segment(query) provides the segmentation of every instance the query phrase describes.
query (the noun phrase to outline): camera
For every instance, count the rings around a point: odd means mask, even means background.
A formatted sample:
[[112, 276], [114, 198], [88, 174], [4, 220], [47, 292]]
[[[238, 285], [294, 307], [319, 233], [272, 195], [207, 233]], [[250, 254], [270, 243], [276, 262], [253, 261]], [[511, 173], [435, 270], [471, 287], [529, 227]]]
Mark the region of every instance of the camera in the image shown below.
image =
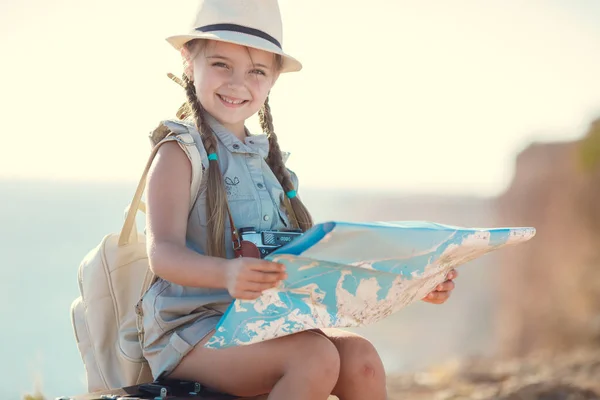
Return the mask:
[[272, 231], [269, 230], [265, 231], [257, 231], [254, 227], [239, 228], [239, 232], [241, 240], [245, 240], [255, 244], [259, 250], [261, 259], [281, 247], [291, 242], [304, 233], [300, 230]]

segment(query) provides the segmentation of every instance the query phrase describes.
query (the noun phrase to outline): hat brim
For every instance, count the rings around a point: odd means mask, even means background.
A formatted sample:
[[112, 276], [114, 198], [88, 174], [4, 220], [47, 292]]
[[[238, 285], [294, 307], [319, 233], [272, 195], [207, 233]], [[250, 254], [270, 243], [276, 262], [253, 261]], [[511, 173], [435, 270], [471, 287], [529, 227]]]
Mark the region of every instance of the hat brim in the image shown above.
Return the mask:
[[232, 31], [212, 31], [210, 32], [194, 32], [189, 34], [172, 36], [166, 39], [175, 49], [179, 50], [188, 42], [195, 39], [206, 39], [236, 44], [246, 46], [280, 55], [283, 59], [283, 64], [281, 73], [301, 71], [303, 65], [297, 60], [284, 52], [277, 46], [269, 41], [262, 38], [244, 33]]

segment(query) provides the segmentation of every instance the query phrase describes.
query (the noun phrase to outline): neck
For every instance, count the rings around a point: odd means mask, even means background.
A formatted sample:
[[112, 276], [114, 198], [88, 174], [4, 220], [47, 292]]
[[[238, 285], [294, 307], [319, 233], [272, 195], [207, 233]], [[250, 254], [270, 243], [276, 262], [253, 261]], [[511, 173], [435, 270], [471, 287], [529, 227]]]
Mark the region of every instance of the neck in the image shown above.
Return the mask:
[[250, 136], [244, 124], [243, 120], [239, 122], [234, 124], [226, 123], [220, 120], [207, 112], [206, 113], [207, 119], [211, 119], [221, 125], [231, 133], [237, 137], [241, 142], [244, 142], [246, 137]]

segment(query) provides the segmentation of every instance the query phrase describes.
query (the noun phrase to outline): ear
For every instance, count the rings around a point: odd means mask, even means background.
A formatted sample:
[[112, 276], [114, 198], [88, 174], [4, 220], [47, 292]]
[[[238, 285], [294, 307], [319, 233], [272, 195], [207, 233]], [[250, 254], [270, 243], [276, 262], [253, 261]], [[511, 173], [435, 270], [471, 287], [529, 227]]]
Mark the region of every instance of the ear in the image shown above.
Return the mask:
[[185, 62], [184, 63], [185, 67], [184, 72], [190, 81], [194, 81], [193, 66], [193, 60], [191, 56], [191, 54], [187, 46], [183, 46], [180, 51], [181, 55]]

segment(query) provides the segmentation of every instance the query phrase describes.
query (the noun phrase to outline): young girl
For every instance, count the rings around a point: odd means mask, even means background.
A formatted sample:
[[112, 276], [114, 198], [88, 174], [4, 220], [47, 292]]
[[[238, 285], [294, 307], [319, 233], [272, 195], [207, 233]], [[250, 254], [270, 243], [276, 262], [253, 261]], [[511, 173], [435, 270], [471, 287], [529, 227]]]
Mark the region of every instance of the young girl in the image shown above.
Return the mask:
[[[190, 111], [188, 119], [164, 122], [158, 132], [190, 132], [195, 138], [204, 169], [198, 197], [190, 212], [191, 164], [176, 142], [168, 142], [160, 148], [148, 176], [147, 191], [147, 244], [151, 268], [159, 278], [143, 298], [144, 331], [143, 351], [155, 378], [168, 377], [195, 381], [220, 391], [240, 396], [253, 396], [269, 393], [269, 399], [326, 399], [331, 393], [343, 400], [386, 398], [385, 372], [380, 358], [371, 343], [356, 334], [330, 329], [307, 331], [255, 344], [216, 350], [203, 347], [212, 334], [222, 314], [234, 298], [254, 299], [286, 277], [283, 265], [256, 258], [235, 258], [232, 244], [230, 216], [236, 228], [251, 227], [261, 230], [309, 229], [312, 225], [311, 216], [298, 197], [298, 178], [288, 169], [278, 144], [267, 96], [281, 73], [299, 71], [302, 64], [281, 50], [282, 28], [277, 0], [203, 0], [200, 5], [193, 29], [188, 33], [166, 39], [181, 52], [184, 63], [184, 82]], [[425, 300], [434, 303], [444, 303], [453, 287], [454, 270], [448, 280]], [[263, 134], [251, 135], [245, 127], [245, 121], [258, 111]]]

